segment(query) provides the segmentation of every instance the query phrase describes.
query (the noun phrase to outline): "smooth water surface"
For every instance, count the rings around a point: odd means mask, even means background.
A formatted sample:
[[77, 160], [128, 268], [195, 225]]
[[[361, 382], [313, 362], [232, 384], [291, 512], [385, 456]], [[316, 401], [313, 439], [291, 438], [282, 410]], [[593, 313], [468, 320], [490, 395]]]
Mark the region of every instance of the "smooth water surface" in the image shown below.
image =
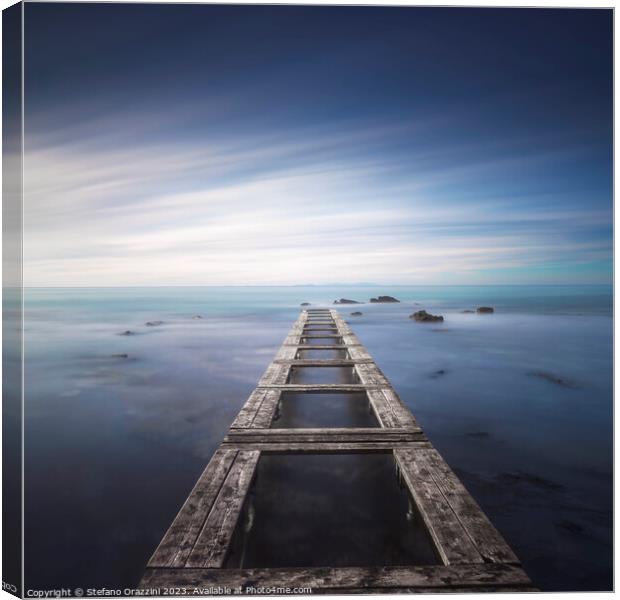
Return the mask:
[[365, 392], [342, 393], [298, 393], [284, 392], [281, 396], [277, 417], [272, 424], [272, 428], [329, 428], [378, 427], [379, 425], [370, 406], [368, 397]]
[[[236, 543], [227, 563], [228, 567], [337, 567], [391, 565], [416, 565], [439, 564], [430, 537], [418, 513], [410, 503], [408, 493], [399, 487], [395, 474], [395, 464], [391, 453], [374, 454], [304, 455], [270, 455], [260, 458], [255, 483], [246, 503], [246, 513], [237, 526]], [[251, 528], [248, 521], [248, 510], [251, 510]]]
[[[364, 315], [350, 318], [352, 326], [433, 442], [517, 553], [536, 584], [543, 589], [611, 589], [612, 582], [612, 323], [610, 286], [516, 286], [318, 287], [277, 288], [29, 289], [25, 290], [26, 480], [26, 575], [28, 588], [93, 587], [123, 588], [137, 584], [147, 561], [231, 423], [298, 316], [302, 301], [326, 305], [343, 296], [362, 301], [384, 293], [401, 298], [401, 304], [337, 306], [342, 316], [358, 310]], [[408, 315], [422, 308], [445, 317], [444, 324], [415, 323]], [[495, 315], [462, 314], [479, 305], [495, 306]], [[304, 357], [318, 358], [319, 351], [304, 350]], [[313, 504], [300, 505], [311, 516]]]

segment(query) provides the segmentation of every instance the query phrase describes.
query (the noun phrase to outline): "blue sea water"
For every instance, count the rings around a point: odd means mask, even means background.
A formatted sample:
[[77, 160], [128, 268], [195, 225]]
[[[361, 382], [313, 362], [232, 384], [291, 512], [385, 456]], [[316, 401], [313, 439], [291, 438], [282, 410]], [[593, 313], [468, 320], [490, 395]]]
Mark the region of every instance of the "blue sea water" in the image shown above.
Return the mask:
[[[25, 524], [26, 588], [93, 587], [123, 588], [136, 586], [147, 560], [299, 313], [301, 301], [327, 306], [340, 296], [363, 301], [380, 294], [396, 295], [402, 303], [339, 307], [433, 442], [519, 556], [537, 586], [545, 590], [600, 590], [612, 588], [612, 288], [608, 286], [344, 286], [177, 288], [25, 289]], [[445, 316], [443, 324], [419, 324], [407, 317], [420, 308]], [[481, 305], [495, 306], [495, 315], [461, 313]], [[364, 312], [361, 317], [348, 316], [354, 309]]]

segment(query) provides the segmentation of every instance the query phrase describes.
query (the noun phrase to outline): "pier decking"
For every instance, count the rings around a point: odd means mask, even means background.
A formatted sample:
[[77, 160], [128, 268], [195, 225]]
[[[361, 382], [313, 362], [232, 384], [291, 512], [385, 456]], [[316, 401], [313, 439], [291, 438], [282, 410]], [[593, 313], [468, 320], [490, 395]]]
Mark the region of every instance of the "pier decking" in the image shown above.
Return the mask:
[[[234, 593], [246, 593], [261, 588], [311, 588], [313, 593], [388, 592], [525, 591], [534, 589], [519, 560], [430, 442], [360, 341], [335, 309], [304, 309], [276, 355], [238, 415], [147, 565], [140, 588], [192, 588], [227, 587]], [[361, 566], [353, 561], [352, 565], [288, 567], [276, 564], [258, 568], [231, 568], [227, 562], [242, 520], [246, 533], [252, 526], [253, 513], [249, 519], [241, 516], [253, 509], [250, 498], [261, 458], [273, 455], [295, 455], [381, 453], [393, 459], [395, 474], [426, 529], [436, 557], [436, 564], [378, 564]], [[364, 394], [377, 427], [277, 427], [284, 397], [289, 394]], [[298, 373], [316, 369], [326, 376], [335, 370], [348, 372], [349, 383], [295, 383]]]

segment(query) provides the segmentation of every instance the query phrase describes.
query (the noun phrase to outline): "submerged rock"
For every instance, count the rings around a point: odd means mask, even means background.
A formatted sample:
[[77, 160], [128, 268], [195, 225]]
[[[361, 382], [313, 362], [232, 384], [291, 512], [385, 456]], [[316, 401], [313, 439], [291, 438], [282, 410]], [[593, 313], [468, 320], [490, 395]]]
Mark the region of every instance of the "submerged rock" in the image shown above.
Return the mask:
[[494, 313], [494, 307], [482, 306], [476, 309], [476, 312], [480, 314], [487, 314]]
[[302, 301], [301, 306], [310, 306], [310, 303], [308, 302], [303, 302]]
[[584, 528], [580, 525], [572, 521], [568, 520], [563, 520], [555, 524], [556, 526], [569, 532], [576, 535], [582, 534], [584, 532]]
[[130, 356], [126, 353], [116, 353], [111, 355], [112, 358], [121, 358], [125, 359], [129, 357]]
[[339, 299], [341, 300], [336, 300], [335, 299], [334, 304], [360, 304], [360, 302], [354, 300], [343, 298]]
[[476, 432], [469, 432], [465, 434], [468, 437], [479, 439], [488, 439], [491, 437], [489, 433], [485, 431], [478, 431]]
[[135, 333], [133, 331], [127, 330], [119, 334], [120, 335], [126, 336], [135, 335]]
[[[193, 318], [191, 319], [196, 320], [203, 319], [203, 316], [201, 315], [195, 315], [191, 317]], [[161, 322], [158, 323], [161, 324]]]
[[560, 491], [564, 489], [563, 485], [537, 475], [520, 471], [514, 472], [503, 472], [496, 476], [496, 479], [501, 483], [514, 485], [519, 484], [525, 484], [542, 490], [553, 491]]
[[559, 386], [573, 389], [578, 386], [574, 383], [549, 372], [539, 371], [534, 371], [536, 372], [527, 373], [531, 376], [537, 377]]
[[412, 314], [409, 318], [413, 319], [418, 322], [443, 322], [444, 320], [443, 316], [435, 315], [428, 313], [424, 310], [420, 310]]
[[356, 311], [349, 314], [352, 316], [362, 316], [363, 314], [363, 313], [359, 311]]
[[159, 326], [163, 324], [163, 321], [159, 321], [157, 320], [155, 321], [149, 321], [145, 323], [145, 325], [150, 327]]
[[437, 378], [442, 376], [446, 374], [448, 372], [444, 369], [439, 369], [431, 374], [430, 377], [433, 378]]
[[369, 299], [371, 303], [396, 303], [400, 302], [399, 300], [391, 296], [377, 296], [379, 297]]
[[475, 311], [470, 309], [467, 309], [460, 312], [463, 314], [471, 314], [475, 313]]

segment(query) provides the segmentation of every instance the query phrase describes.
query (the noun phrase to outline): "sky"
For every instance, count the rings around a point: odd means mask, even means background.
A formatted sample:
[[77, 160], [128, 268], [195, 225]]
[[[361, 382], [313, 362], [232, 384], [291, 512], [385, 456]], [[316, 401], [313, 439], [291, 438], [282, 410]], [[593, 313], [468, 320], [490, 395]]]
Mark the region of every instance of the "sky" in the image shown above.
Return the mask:
[[279, 285], [371, 282], [381, 284], [498, 284], [611, 283], [612, 271], [612, 10], [498, 9], [27, 3], [25, 10], [24, 284], [34, 286], [218, 285]]

